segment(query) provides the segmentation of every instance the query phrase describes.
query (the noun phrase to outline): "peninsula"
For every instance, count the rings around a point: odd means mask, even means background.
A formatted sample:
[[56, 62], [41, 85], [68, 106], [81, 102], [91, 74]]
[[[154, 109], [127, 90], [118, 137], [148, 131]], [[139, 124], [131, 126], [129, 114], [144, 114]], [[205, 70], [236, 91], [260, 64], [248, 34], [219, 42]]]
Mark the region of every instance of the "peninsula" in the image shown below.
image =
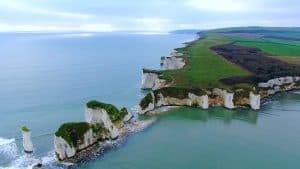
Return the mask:
[[292, 90], [300, 88], [300, 67], [299, 63], [300, 59], [300, 41], [298, 40], [300, 29], [296, 28], [274, 28], [252, 27], [247, 27], [243, 28], [231, 28], [203, 31], [198, 33], [199, 38], [191, 42], [185, 44], [185, 47], [176, 49], [172, 52], [170, 57], [161, 57], [162, 70], [153, 70], [143, 69], [142, 74], [142, 89], [150, 89], [150, 92], [144, 97], [140, 103], [140, 114], [150, 113], [159, 108], [169, 106], [188, 106], [199, 107], [206, 109], [210, 106], [223, 106], [227, 108], [232, 109], [239, 107], [249, 107], [255, 110], [260, 109], [262, 101], [279, 92]]
[[[229, 109], [234, 109], [240, 107], [248, 107], [254, 110], [259, 110], [261, 107], [261, 102], [273, 95], [277, 93], [296, 89], [300, 89], [300, 41], [296, 37], [300, 35], [300, 29], [292, 28], [270, 28], [249, 27], [245, 28], [233, 28], [203, 31], [198, 33], [198, 38], [192, 42], [186, 43], [184, 47], [175, 49], [169, 57], [162, 57], [160, 62], [161, 70], [156, 70], [142, 69], [142, 89], [149, 91], [139, 103], [139, 114], [143, 115], [159, 113], [169, 107], [178, 106], [198, 107], [204, 109], [215, 106], [223, 106]], [[141, 130], [151, 124], [151, 120], [141, 120], [137, 117], [133, 120], [134, 115], [129, 112], [126, 108], [119, 109], [114, 105], [92, 100], [86, 104], [85, 115], [85, 122], [69, 123], [62, 124], [56, 132], [54, 138], [54, 145], [57, 158], [62, 161], [75, 162], [81, 161], [93, 154], [94, 150], [98, 151], [99, 147], [111, 146], [114, 141], [118, 141], [132, 133]]]

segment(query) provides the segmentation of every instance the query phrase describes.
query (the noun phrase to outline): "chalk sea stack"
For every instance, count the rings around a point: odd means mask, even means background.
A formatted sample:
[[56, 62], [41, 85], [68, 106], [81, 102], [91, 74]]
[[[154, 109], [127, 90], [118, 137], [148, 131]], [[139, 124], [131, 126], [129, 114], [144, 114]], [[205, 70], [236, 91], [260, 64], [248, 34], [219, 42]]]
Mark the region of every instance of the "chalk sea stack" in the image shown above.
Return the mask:
[[31, 138], [31, 133], [30, 129], [25, 126], [23, 126], [21, 130], [22, 130], [23, 142], [23, 146], [25, 154], [26, 153], [32, 153], [33, 151], [33, 146]]

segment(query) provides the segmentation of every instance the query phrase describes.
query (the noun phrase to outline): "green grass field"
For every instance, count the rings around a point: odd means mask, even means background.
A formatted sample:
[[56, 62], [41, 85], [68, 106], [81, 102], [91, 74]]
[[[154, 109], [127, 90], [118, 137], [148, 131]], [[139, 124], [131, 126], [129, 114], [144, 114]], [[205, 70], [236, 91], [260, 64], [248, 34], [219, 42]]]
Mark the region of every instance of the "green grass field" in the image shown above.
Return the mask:
[[[217, 30], [212, 31], [215, 33], [220, 32], [224, 33], [229, 32], [235, 32], [231, 35], [233, 36], [226, 36], [236, 42], [236, 44], [248, 47], [254, 47], [259, 48], [266, 53], [267, 53], [274, 56], [300, 56], [300, 41], [286, 40], [277, 39], [271, 38], [258, 38], [254, 35], [265, 36], [283, 37], [288, 38], [300, 38], [300, 28], [256, 28], [250, 27], [248, 28], [233, 28]], [[238, 32], [247, 33], [249, 37], [245, 37], [237, 36], [233, 35]], [[255, 36], [251, 37], [250, 36], [251, 34]]]
[[176, 87], [189, 87], [210, 88], [215, 87], [228, 88], [223, 84], [218, 81], [219, 79], [234, 76], [244, 76], [249, 74], [248, 72], [233, 64], [229, 62], [209, 49], [212, 46], [230, 43], [233, 41], [221, 35], [208, 34], [206, 38], [197, 41], [192, 45], [183, 49], [185, 56], [189, 63], [187, 66], [180, 70], [164, 71], [163, 74], [165, 76], [171, 76], [175, 83]]
[[[292, 37], [300, 34], [300, 28], [269, 28], [249, 27], [247, 28], [234, 28], [204, 31], [205, 38], [200, 39], [196, 41], [188, 47], [178, 49], [178, 51], [183, 53], [188, 63], [183, 69], [162, 71], [162, 74], [165, 79], [171, 79], [173, 82], [173, 86], [177, 87], [190, 88], [196, 87], [197, 88], [211, 88], [216, 87], [230, 89], [233, 87], [227, 86], [219, 82], [220, 79], [231, 77], [251, 75], [250, 73], [242, 68], [226, 60], [209, 49], [213, 46], [231, 43], [248, 47], [254, 47], [259, 48], [264, 52], [275, 58], [287, 58], [283, 61], [289, 62], [298, 61], [300, 54], [300, 41], [293, 41], [282, 39], [261, 38], [262, 35], [273, 36], [279, 36]], [[224, 33], [233, 31], [240, 32], [247, 34], [247, 37], [243, 36], [227, 35], [225, 37]]]

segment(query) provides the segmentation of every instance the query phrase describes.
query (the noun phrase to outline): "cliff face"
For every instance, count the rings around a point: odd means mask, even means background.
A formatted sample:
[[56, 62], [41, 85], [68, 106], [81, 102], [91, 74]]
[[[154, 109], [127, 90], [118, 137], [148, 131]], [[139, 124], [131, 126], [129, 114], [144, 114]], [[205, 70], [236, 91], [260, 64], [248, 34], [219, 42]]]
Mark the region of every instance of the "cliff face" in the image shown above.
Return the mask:
[[94, 100], [87, 103], [87, 106], [85, 112], [85, 116], [86, 122], [72, 123], [66, 123], [61, 126], [60, 127], [55, 134], [54, 143], [55, 151], [59, 160], [65, 160], [77, 156], [77, 153], [97, 143], [102, 143], [102, 141], [109, 139], [115, 139], [119, 137], [120, 133], [119, 129], [124, 126], [124, 123], [128, 122], [132, 117], [131, 113], [128, 112], [126, 108], [118, 109], [114, 106], [110, 104], [102, 103]]
[[237, 107], [243, 107], [247, 106], [254, 110], [260, 109], [261, 99], [267, 98], [279, 92], [287, 91], [295, 89], [300, 89], [300, 77], [296, 76], [296, 77], [287, 76], [289, 77], [283, 77], [272, 79], [266, 82], [258, 83], [259, 93], [255, 94], [252, 90], [237, 89], [232, 92], [227, 91], [222, 89], [216, 88], [212, 90], [206, 90], [202, 93], [196, 90], [191, 89], [169, 88], [164, 88], [156, 90], [150, 92], [152, 99], [143, 99], [140, 104], [140, 114], [144, 114], [157, 108], [165, 106], [191, 106], [200, 107], [205, 109], [211, 106], [223, 106], [230, 109], [233, 109]]
[[95, 126], [87, 124], [89, 127], [85, 130], [87, 131], [78, 131], [83, 129], [76, 127], [75, 128], [74, 125], [81, 125], [79, 124], [72, 124], [73, 126], [68, 126], [68, 127], [62, 129], [65, 135], [56, 134], [55, 138], [54, 139], [54, 143], [55, 151], [59, 160], [64, 160], [75, 156], [77, 152], [78, 152], [85, 149], [90, 146], [96, 143], [100, 140], [105, 140], [103, 139], [109, 138], [109, 134], [100, 126], [99, 125], [97, 130], [97, 126]]
[[162, 64], [164, 70], [174, 70], [183, 68], [185, 66], [185, 62], [183, 58], [178, 58], [180, 57], [171, 56], [173, 57], [166, 57], [166, 58], [162, 60], [161, 64]]
[[32, 153], [33, 151], [33, 145], [31, 139], [31, 132], [29, 131], [22, 131], [23, 139], [23, 147], [25, 152], [28, 153]]
[[[237, 102], [235, 99], [235, 93], [231, 93], [221, 89], [216, 88], [212, 90], [210, 90], [199, 92], [201, 91], [191, 89], [191, 90], [186, 89], [174, 88], [161, 88], [163, 89], [149, 92], [152, 97], [151, 99], [143, 99], [140, 105], [140, 114], [144, 114], [157, 108], [165, 106], [183, 106], [198, 107], [206, 109], [210, 106], [223, 106], [227, 108], [232, 109], [239, 106], [247, 106], [253, 109], [259, 109], [260, 105], [260, 95], [256, 95], [252, 92], [245, 96], [240, 97]], [[243, 101], [239, 100], [242, 99]]]
[[234, 95], [234, 93], [230, 93], [225, 90], [220, 89], [216, 88], [214, 89], [213, 89], [212, 93], [212, 97], [210, 97], [211, 103], [215, 103], [213, 104], [212, 105], [216, 104], [214, 105], [218, 105], [222, 106], [221, 105], [227, 108], [231, 109], [235, 108], [233, 101]]
[[156, 90], [165, 86], [166, 85], [166, 81], [162, 79], [160, 79], [158, 74], [154, 73], [149, 73], [143, 72], [142, 75], [142, 87], [140, 88], [145, 89], [149, 89]]
[[271, 95], [273, 95], [279, 92], [286, 91], [294, 89], [299, 89], [300, 87], [300, 77], [296, 76], [295, 77], [287, 76], [288, 77], [283, 77], [272, 79], [266, 82], [262, 82], [258, 84], [258, 86], [261, 90], [261, 92], [262, 98], [266, 98]]
[[106, 110], [102, 109], [96, 109], [86, 108], [85, 112], [85, 116], [86, 122], [90, 123], [91, 124], [103, 124], [103, 126], [107, 129], [108, 129], [111, 134], [111, 138], [114, 139], [116, 139], [119, 135], [119, 131], [117, 127], [113, 124]]

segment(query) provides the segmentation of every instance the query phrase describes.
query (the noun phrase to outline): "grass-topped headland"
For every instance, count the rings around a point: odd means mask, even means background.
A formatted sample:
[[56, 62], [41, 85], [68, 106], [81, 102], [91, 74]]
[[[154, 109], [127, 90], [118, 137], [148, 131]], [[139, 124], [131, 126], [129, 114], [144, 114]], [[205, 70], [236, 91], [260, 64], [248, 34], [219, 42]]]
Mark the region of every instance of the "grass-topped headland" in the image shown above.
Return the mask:
[[72, 147], [77, 147], [77, 145], [83, 143], [84, 135], [88, 130], [92, 129], [93, 133], [97, 135], [97, 136], [101, 136], [103, 137], [109, 134], [109, 131], [100, 124], [96, 124], [92, 125], [86, 122], [73, 122], [69, 123], [65, 123], [59, 127], [59, 129], [55, 132], [55, 136], [57, 137], [61, 137]]
[[[273, 28], [251, 27], [243, 28], [231, 28], [211, 30], [201, 32], [201, 37], [184, 47], [175, 49], [177, 52], [183, 53], [183, 57], [186, 61], [187, 65], [183, 68], [178, 70], [160, 70], [160, 77], [167, 77], [172, 80], [171, 87], [188, 88], [186, 89], [199, 88], [203, 89], [216, 88], [220, 88], [228, 90], [233, 90], [234, 86], [241, 84], [249, 86], [248, 89], [258, 82], [282, 76], [286, 76], [299, 75], [299, 66], [290, 62], [281, 60], [276, 58], [283, 58], [289, 56], [293, 56], [293, 62], [300, 62], [300, 41], [297, 39], [300, 38], [300, 28]], [[223, 47], [222, 50], [217, 50]]]
[[91, 128], [89, 124], [85, 122], [80, 122], [76, 123], [66, 123], [60, 126], [60, 128], [55, 132], [55, 136], [60, 137], [62, 137], [71, 147], [75, 147], [77, 146], [79, 142], [83, 142], [84, 136], [85, 133]]
[[[102, 102], [100, 102], [96, 100], [90, 100], [86, 105], [88, 108], [93, 109], [104, 109], [108, 114], [110, 118], [113, 123], [123, 120], [123, 119], [128, 113], [127, 109], [126, 108], [124, 108], [120, 110], [118, 108], [111, 104], [107, 104]], [[126, 109], [126, 111], [124, 110]]]

